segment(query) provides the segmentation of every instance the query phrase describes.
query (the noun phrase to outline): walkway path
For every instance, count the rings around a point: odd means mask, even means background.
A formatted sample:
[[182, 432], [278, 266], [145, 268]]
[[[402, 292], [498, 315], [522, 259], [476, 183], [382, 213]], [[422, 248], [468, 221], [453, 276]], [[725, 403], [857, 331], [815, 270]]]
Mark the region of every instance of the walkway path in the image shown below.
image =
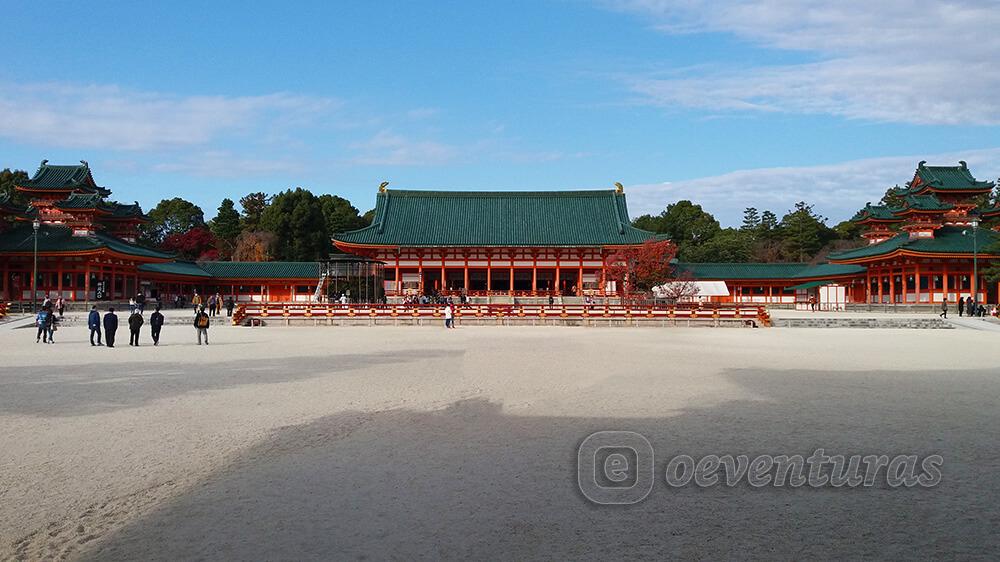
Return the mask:
[[998, 332], [1000, 332], [1000, 323], [985, 319], [979, 318], [957, 317], [950, 317], [945, 321], [958, 327], [979, 330]]

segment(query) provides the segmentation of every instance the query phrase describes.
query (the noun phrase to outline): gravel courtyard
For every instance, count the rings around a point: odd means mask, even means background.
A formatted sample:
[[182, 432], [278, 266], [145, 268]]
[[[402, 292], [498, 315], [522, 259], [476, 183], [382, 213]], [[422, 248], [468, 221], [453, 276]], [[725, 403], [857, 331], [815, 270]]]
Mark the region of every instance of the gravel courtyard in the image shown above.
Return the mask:
[[[936, 558], [995, 559], [1000, 557], [1000, 373], [996, 358], [997, 334], [970, 330], [890, 330], [575, 328], [257, 328], [213, 327], [211, 346], [194, 346], [194, 328], [168, 324], [160, 347], [130, 348], [122, 330], [115, 350], [88, 345], [84, 326], [60, 329], [56, 345], [35, 344], [33, 329], [0, 329], [0, 559], [359, 559], [762, 558], [773, 559]], [[840, 454], [942, 455], [942, 483], [931, 488], [668, 487], [662, 475], [666, 459], [679, 454], [809, 454], [818, 447]], [[599, 506], [588, 501], [577, 487], [577, 448], [590, 432], [627, 429], [647, 436], [656, 453], [654, 486], [646, 500], [631, 506]]]

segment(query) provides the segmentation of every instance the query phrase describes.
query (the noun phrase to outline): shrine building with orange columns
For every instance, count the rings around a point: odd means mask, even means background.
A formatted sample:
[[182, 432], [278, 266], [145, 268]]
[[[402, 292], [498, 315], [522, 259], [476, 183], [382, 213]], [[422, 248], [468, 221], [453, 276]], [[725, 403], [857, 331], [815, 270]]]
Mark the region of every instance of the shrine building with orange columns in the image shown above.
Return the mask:
[[333, 244], [342, 251], [368, 257], [385, 263], [385, 294], [390, 297], [430, 293], [453, 294], [464, 292], [471, 296], [506, 295], [558, 295], [571, 296], [616, 294], [615, 282], [609, 279], [605, 264], [606, 258], [620, 249], [663, 237], [631, 226], [623, 190], [561, 191], [516, 191], [496, 192], [391, 190], [383, 188], [378, 192], [373, 223], [368, 227], [334, 236]]

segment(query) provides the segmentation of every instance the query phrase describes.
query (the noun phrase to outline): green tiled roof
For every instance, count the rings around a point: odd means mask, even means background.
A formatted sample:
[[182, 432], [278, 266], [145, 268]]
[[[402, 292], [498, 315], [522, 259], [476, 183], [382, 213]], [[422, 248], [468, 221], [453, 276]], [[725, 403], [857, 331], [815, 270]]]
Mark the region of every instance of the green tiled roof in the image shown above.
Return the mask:
[[993, 182], [979, 181], [972, 176], [965, 162], [961, 161], [959, 166], [927, 166], [923, 161], [918, 164], [915, 176], [920, 178], [920, 184], [910, 191], [914, 193], [918, 193], [926, 189], [961, 191], [975, 191], [992, 189], [994, 186]]
[[139, 218], [145, 220], [149, 220], [147, 216], [146, 217], [137, 201], [133, 204], [129, 205], [117, 203], [110, 205], [113, 218]]
[[55, 191], [78, 190], [90, 193], [98, 193], [104, 196], [110, 195], [110, 191], [102, 187], [96, 185], [87, 163], [83, 161], [78, 165], [49, 165], [47, 160], [43, 160], [34, 176], [29, 180], [19, 183], [18, 187], [31, 190], [50, 190]]
[[[70, 228], [63, 226], [42, 224], [38, 234], [38, 252], [45, 253], [80, 252], [101, 249], [106, 249], [131, 256], [160, 259], [170, 259], [172, 255], [129, 243], [116, 237], [102, 233], [86, 236], [74, 236]], [[0, 236], [0, 253], [34, 252], [34, 237], [31, 223], [23, 223]]]
[[890, 254], [898, 250], [903, 250], [919, 253], [944, 253], [972, 255], [976, 247], [981, 254], [1000, 239], [1000, 234], [987, 228], [980, 228], [976, 230], [975, 245], [973, 239], [973, 229], [969, 227], [945, 226], [935, 231], [933, 238], [910, 238], [909, 233], [902, 233], [888, 240], [868, 246], [835, 254], [829, 256], [830, 260], [839, 261], [873, 258]]
[[637, 244], [658, 235], [632, 227], [628, 216], [624, 194], [612, 190], [529, 192], [463, 192], [387, 190], [378, 194], [373, 224], [365, 228], [333, 236], [335, 240], [352, 244], [431, 247], [440, 246], [589, 246]]
[[98, 209], [110, 212], [111, 208], [104, 202], [100, 194], [96, 193], [72, 193], [67, 197], [60, 201], [56, 202], [54, 206], [61, 209]]
[[860, 266], [827, 263], [815, 265], [804, 263], [679, 263], [675, 265], [678, 272], [689, 274], [695, 279], [710, 280], [759, 280], [782, 279], [803, 279], [851, 275], [865, 272], [865, 268]]
[[296, 279], [315, 279], [319, 277], [320, 267], [318, 262], [240, 262], [207, 261], [198, 262], [198, 266], [214, 277], [237, 279], [243, 278]]
[[178, 275], [203, 278], [234, 279], [318, 279], [320, 272], [319, 262], [239, 262], [205, 261], [196, 262], [184, 261], [169, 262], [143, 265], [138, 268], [142, 272]]
[[933, 193], [923, 195], [907, 195], [903, 197], [904, 207], [892, 210], [895, 214], [900, 214], [910, 209], [918, 211], [945, 211], [953, 209], [953, 205], [941, 202]]
[[902, 219], [895, 216], [888, 206], [882, 205], [874, 205], [867, 203], [865, 207], [857, 212], [850, 220], [854, 222], [859, 222], [865, 220], [892, 221], [898, 221]]
[[207, 278], [212, 276], [195, 263], [186, 261], [173, 261], [160, 263], [144, 264], [139, 266], [138, 271], [149, 273], [167, 274]]

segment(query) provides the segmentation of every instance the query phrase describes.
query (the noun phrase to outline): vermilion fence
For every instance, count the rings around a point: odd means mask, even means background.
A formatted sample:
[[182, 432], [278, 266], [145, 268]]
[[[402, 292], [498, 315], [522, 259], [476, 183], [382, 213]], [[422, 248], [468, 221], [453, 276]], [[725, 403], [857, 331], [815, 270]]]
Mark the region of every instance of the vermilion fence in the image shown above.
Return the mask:
[[[455, 323], [511, 325], [534, 324], [637, 325], [647, 324], [674, 325], [725, 325], [770, 326], [770, 316], [763, 306], [732, 304], [706, 305], [592, 305], [582, 304], [560, 305], [530, 304], [468, 304], [453, 306]], [[444, 305], [358, 304], [248, 303], [239, 305], [234, 313], [233, 324], [244, 325], [275, 322], [282, 323], [378, 325], [393, 324], [422, 324], [444, 321]]]

